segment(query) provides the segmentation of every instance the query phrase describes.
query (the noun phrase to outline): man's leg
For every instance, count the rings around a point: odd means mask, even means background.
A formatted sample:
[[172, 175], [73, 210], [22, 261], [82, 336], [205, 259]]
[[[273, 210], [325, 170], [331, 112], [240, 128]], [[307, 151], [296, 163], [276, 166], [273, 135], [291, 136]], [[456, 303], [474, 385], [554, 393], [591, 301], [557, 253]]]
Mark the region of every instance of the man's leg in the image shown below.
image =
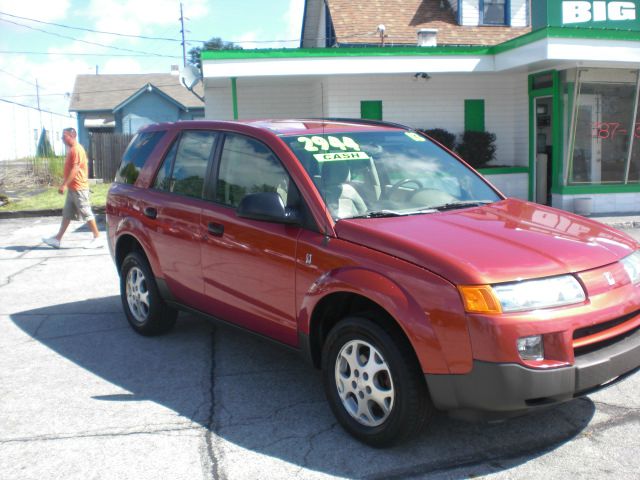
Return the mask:
[[98, 238], [100, 234], [94, 217], [86, 222], [92, 233], [94, 238]]
[[70, 220], [66, 218], [63, 218], [58, 234], [54, 237], [60, 242], [62, 238], [67, 229], [70, 224]]

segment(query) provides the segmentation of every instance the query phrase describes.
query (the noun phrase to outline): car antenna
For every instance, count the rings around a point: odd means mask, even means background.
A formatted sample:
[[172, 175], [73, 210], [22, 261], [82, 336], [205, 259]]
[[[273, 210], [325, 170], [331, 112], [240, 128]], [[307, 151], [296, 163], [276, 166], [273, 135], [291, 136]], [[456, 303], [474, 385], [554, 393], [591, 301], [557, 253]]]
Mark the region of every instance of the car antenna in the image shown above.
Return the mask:
[[[323, 242], [325, 246], [329, 244], [330, 238], [328, 231], [328, 223], [327, 225], [329, 215], [328, 204], [328, 200], [326, 197], [326, 190], [323, 188], [321, 189], [325, 211], [324, 224], [324, 237]], [[325, 126], [325, 110], [324, 83], [321, 79], [320, 85], [321, 89], [321, 105], [322, 117], [321, 121], [322, 127], [322, 136], [326, 141]]]

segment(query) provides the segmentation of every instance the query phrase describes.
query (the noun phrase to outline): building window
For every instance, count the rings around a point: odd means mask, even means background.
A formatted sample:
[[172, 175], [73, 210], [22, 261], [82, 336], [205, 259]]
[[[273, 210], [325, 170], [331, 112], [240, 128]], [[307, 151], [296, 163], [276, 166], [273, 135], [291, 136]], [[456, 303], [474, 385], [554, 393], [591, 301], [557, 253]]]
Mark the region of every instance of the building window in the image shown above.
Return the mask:
[[361, 101], [361, 119], [379, 120], [383, 120], [382, 105], [382, 101], [374, 100], [376, 101]]
[[508, 10], [508, 0], [481, 0], [480, 5], [480, 23], [483, 25], [509, 25]]
[[591, 69], [579, 71], [575, 93], [575, 103], [572, 114], [573, 118], [569, 148], [568, 185], [605, 185], [638, 183], [640, 179], [640, 118], [638, 107], [639, 72], [626, 70]]

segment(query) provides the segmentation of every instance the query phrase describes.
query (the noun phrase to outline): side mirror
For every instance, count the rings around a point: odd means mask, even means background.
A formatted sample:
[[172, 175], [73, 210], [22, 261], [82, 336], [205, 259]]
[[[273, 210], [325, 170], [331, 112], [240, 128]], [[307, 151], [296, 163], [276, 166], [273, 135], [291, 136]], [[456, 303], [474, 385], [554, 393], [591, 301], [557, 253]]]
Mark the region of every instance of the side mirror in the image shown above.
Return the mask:
[[288, 224], [296, 224], [300, 222], [296, 210], [287, 209], [282, 199], [278, 193], [274, 192], [263, 192], [259, 193], [248, 194], [243, 197], [236, 211], [238, 217], [261, 221]]

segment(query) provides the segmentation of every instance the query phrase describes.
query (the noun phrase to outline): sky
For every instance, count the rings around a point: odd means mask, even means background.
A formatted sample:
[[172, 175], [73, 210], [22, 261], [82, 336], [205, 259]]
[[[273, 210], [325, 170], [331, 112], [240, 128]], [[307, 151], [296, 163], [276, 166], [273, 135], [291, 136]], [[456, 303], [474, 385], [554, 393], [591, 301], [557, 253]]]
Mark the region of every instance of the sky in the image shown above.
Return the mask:
[[[0, 0], [0, 100], [37, 107], [36, 84], [39, 88], [41, 109], [58, 114], [68, 114], [69, 97], [77, 74], [162, 73], [170, 72], [171, 65], [182, 65], [182, 56], [180, 14], [181, 0]], [[237, 43], [246, 49], [267, 48], [298, 47], [305, 0], [182, 0], [188, 50], [213, 37]], [[175, 41], [136, 38], [140, 36], [169, 38]], [[112, 35], [95, 31], [115, 33], [120, 35]]]

